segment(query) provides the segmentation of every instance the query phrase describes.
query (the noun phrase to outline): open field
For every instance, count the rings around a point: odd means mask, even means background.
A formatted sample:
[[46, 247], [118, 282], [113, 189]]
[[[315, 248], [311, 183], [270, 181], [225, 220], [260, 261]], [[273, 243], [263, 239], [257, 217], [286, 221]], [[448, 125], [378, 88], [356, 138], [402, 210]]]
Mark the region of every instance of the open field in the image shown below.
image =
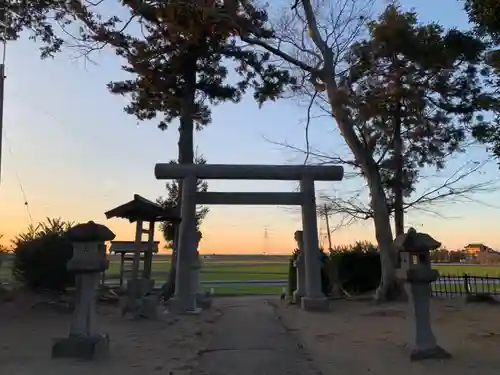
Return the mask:
[[[287, 278], [289, 256], [241, 255], [209, 255], [202, 259], [201, 282], [220, 281], [272, 280], [286, 280]], [[490, 265], [444, 264], [436, 264], [432, 266], [443, 275], [452, 275], [461, 276], [465, 274], [472, 276], [500, 276], [500, 266]], [[277, 286], [241, 285], [219, 286], [215, 289], [215, 294], [279, 294], [283, 288]], [[165, 255], [158, 255], [154, 257], [152, 270], [153, 276], [159, 283], [166, 280], [170, 266], [170, 257]], [[119, 280], [120, 261], [118, 256], [110, 256], [110, 266], [106, 273], [106, 280]], [[433, 290], [463, 292], [465, 287], [461, 282], [454, 285], [433, 285]], [[6, 280], [11, 279], [9, 261], [0, 268], [0, 280]], [[493, 285], [491, 290], [500, 291], [500, 285]], [[472, 286], [472, 291], [476, 287]]]

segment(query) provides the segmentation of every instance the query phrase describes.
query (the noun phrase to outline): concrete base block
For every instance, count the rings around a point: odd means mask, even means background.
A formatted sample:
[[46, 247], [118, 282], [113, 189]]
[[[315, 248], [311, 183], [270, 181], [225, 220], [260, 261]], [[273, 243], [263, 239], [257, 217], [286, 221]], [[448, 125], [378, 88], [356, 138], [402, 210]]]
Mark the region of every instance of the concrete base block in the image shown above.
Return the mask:
[[198, 309], [195, 296], [186, 300], [175, 297], [169, 300], [168, 310], [172, 313], [179, 314], [187, 314], [198, 313], [202, 309]]
[[212, 303], [212, 300], [209, 295], [198, 293], [196, 296], [196, 301], [197, 307], [199, 307], [203, 309], [207, 309], [211, 307]]
[[437, 347], [422, 349], [414, 349], [410, 356], [411, 361], [416, 361], [436, 359], [440, 360], [452, 358], [452, 355], [444, 349], [439, 346], [435, 346]]
[[97, 360], [107, 358], [109, 354], [109, 339], [108, 335], [98, 335], [90, 337], [75, 336], [71, 336], [67, 338], [54, 339], [52, 349], [52, 358], [73, 358], [91, 360]]
[[154, 295], [150, 295], [142, 298], [141, 314], [140, 314], [142, 318], [153, 319], [157, 317], [158, 306], [159, 304], [159, 300], [158, 296]]
[[302, 297], [301, 300], [301, 307], [303, 310], [310, 311], [328, 311], [330, 307], [330, 303], [328, 299], [324, 297], [317, 297], [313, 298], [309, 297]]
[[295, 290], [292, 295], [292, 301], [296, 304], [301, 304], [301, 301], [303, 297], [302, 293], [300, 293], [296, 290]]
[[198, 307], [193, 310], [187, 310], [183, 312], [183, 314], [188, 315], [197, 315], [201, 314], [202, 310], [202, 309]]
[[125, 315], [129, 312], [134, 320], [143, 319], [155, 319], [157, 315], [159, 303], [159, 298], [155, 295], [147, 295], [140, 298], [133, 299], [130, 297], [126, 298], [124, 307], [122, 309], [122, 314]]

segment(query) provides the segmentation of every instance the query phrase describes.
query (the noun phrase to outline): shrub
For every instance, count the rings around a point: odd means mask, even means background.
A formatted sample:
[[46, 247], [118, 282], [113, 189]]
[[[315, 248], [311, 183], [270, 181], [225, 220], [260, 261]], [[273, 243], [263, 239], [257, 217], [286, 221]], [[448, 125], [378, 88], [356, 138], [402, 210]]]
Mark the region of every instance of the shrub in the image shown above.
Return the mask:
[[343, 289], [350, 293], [356, 294], [363, 293], [374, 290], [378, 287], [381, 278], [380, 255], [377, 248], [369, 243], [363, 242], [359, 242], [349, 247], [343, 247], [341, 251], [337, 248], [332, 250], [330, 256], [330, 261], [331, 267], [337, 267], [337, 278]]
[[72, 256], [73, 249], [72, 244], [66, 237], [66, 232], [73, 224], [69, 222], [65, 222], [59, 218], [53, 219], [49, 219], [44, 223], [40, 223], [36, 226], [30, 225], [26, 232], [19, 234], [13, 241], [14, 246], [13, 275], [16, 280], [22, 283], [27, 287], [34, 290], [41, 289], [46, 289], [56, 291], [64, 291], [66, 287], [74, 285], [74, 277], [66, 270], [66, 264]]
[[[0, 246], [0, 266], [1, 268], [4, 258], [4, 252], [5, 254], [7, 250], [6, 249], [1, 243]], [[4, 237], [2, 236], [4, 235], [0, 234], [0, 240]]]

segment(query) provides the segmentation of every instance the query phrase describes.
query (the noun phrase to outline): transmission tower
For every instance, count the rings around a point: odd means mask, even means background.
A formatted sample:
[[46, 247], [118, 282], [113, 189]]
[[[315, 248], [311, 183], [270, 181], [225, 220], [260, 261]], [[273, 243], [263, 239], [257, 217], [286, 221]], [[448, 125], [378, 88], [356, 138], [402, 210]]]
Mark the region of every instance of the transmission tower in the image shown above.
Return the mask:
[[263, 254], [267, 255], [269, 251], [269, 229], [267, 225], [264, 226], [263, 241]]

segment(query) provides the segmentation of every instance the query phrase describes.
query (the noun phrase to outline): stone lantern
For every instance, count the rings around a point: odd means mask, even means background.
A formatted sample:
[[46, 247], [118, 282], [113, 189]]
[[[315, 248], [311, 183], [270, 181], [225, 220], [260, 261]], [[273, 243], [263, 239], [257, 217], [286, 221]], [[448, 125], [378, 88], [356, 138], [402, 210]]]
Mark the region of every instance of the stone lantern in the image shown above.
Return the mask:
[[95, 326], [95, 315], [96, 293], [100, 280], [100, 274], [108, 268], [108, 262], [106, 258], [106, 250], [105, 241], [113, 240], [115, 236], [113, 232], [105, 226], [90, 221], [87, 223], [79, 224], [68, 230], [67, 236], [73, 243], [73, 256], [67, 264], [67, 269], [75, 274], [76, 294], [75, 309], [70, 329], [69, 338], [55, 339], [52, 349], [52, 358], [67, 357], [89, 359], [101, 358], [107, 355], [109, 351], [109, 336], [98, 333]]
[[398, 251], [400, 265], [397, 271], [399, 279], [405, 282], [413, 309], [415, 325], [415, 346], [410, 356], [411, 360], [436, 359], [444, 359], [451, 358], [451, 354], [438, 345], [431, 326], [430, 311], [431, 283], [437, 280], [439, 276], [439, 272], [431, 268], [430, 251], [438, 248], [441, 244], [429, 235], [424, 233], [418, 233], [414, 228], [410, 228], [407, 233], [399, 236], [395, 239], [394, 244], [395, 250]]
[[294, 234], [294, 238], [297, 244], [297, 256], [295, 260], [296, 276], [296, 289], [293, 293], [293, 302], [300, 304], [301, 302], [301, 298], [305, 295], [306, 283], [306, 277], [305, 272], [306, 268], [305, 261], [305, 257], [303, 249], [303, 231], [298, 230]]

